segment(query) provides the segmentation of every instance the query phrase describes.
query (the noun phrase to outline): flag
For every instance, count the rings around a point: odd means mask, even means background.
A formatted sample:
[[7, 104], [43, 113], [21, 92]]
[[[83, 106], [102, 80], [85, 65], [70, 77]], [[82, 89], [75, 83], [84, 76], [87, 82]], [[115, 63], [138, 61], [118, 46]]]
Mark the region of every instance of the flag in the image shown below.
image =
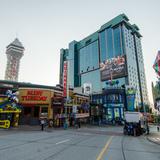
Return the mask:
[[159, 50], [155, 60], [153, 67], [155, 71], [158, 75], [159, 77], [160, 75], [160, 52]]

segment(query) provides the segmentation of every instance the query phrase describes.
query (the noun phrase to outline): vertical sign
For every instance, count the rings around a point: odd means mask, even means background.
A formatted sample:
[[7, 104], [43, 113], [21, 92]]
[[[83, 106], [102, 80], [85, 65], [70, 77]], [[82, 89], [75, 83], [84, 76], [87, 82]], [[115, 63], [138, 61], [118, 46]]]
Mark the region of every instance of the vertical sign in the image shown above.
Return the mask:
[[64, 61], [63, 72], [63, 97], [67, 97], [67, 61]]
[[135, 98], [135, 94], [130, 94], [132, 95], [127, 95], [127, 110], [130, 111], [134, 111], [135, 109], [134, 110]]
[[134, 111], [135, 110], [134, 107], [135, 103], [136, 89], [135, 91], [134, 87], [128, 86], [126, 86], [126, 90], [127, 104], [127, 110], [130, 111]]

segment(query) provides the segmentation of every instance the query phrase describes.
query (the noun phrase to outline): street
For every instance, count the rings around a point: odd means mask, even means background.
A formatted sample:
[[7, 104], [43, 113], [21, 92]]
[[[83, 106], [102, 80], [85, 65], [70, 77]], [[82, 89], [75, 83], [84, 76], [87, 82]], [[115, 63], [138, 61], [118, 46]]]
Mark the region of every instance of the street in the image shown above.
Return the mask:
[[149, 142], [145, 136], [136, 137], [128, 136], [123, 136], [122, 131], [122, 127], [83, 127], [79, 129], [70, 129], [66, 130], [60, 129], [56, 129], [43, 131], [37, 130], [31, 131], [15, 130], [10, 131], [8, 130], [0, 130], [0, 160], [101, 160], [99, 159], [106, 160], [160, 160], [160, 145]]

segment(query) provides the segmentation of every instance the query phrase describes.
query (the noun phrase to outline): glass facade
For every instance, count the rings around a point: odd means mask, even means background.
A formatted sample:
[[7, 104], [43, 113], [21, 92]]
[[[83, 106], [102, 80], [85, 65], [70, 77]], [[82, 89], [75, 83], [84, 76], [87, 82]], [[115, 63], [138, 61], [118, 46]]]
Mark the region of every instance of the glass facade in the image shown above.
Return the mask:
[[123, 51], [122, 34], [121, 26], [119, 26], [115, 28], [109, 28], [101, 32], [100, 33], [99, 37], [100, 41], [100, 61], [102, 62], [106, 60], [107, 59], [113, 58], [114, 57], [118, 57], [116, 56], [124, 54]]
[[106, 52], [107, 56], [107, 59], [109, 59], [113, 57], [114, 57], [113, 43], [113, 39], [112, 28], [108, 28], [110, 29], [106, 29], [107, 37], [106, 35], [107, 39], [107, 54]]
[[85, 83], [91, 83], [92, 85], [92, 91], [95, 92], [103, 90], [102, 89], [100, 79], [100, 74], [99, 70], [97, 70], [83, 74], [81, 74], [81, 85], [83, 85]]
[[98, 68], [99, 66], [99, 58], [98, 45], [98, 41], [96, 41], [88, 45], [81, 49], [80, 49], [79, 53], [79, 57], [80, 59], [79, 58], [80, 65], [79, 72], [82, 73], [90, 71]]
[[114, 47], [115, 57], [117, 57], [117, 56], [122, 54], [121, 40], [121, 35], [120, 30], [121, 32], [120, 27], [118, 27], [113, 30], [114, 36]]
[[101, 62], [105, 61], [107, 57], [106, 56], [107, 51], [106, 50], [106, 40], [105, 31], [104, 31], [99, 34], [100, 46], [100, 54], [101, 52], [100, 56], [100, 60]]
[[[106, 87], [106, 80], [113, 79], [119, 81], [119, 84], [115, 85], [115, 87], [121, 87], [121, 85], [129, 85], [134, 86], [137, 90], [137, 104], [141, 102], [140, 97], [140, 89], [142, 85], [142, 91], [146, 95], [144, 101], [147, 99], [147, 94], [145, 90], [147, 90], [145, 86], [146, 85], [143, 60], [141, 46], [141, 41], [140, 36], [139, 29], [133, 25], [129, 23], [129, 20], [127, 16], [122, 14], [101, 26], [99, 30], [79, 41], [78, 42], [74, 41], [70, 43], [68, 51], [68, 56], [66, 53], [66, 56], [69, 61], [69, 82], [71, 86], [76, 87], [82, 87], [84, 83], [91, 83], [93, 92], [102, 92], [103, 88], [110, 87], [108, 83]], [[120, 76], [114, 77], [113, 76], [109, 78], [101, 78], [107, 72], [103, 72], [99, 68], [99, 63], [104, 69], [108, 70], [104, 63], [107, 59], [111, 59], [120, 55], [125, 55], [126, 68], [127, 68], [126, 74]], [[113, 114], [115, 111], [115, 117], [122, 111], [120, 106], [113, 106], [119, 108], [120, 108], [119, 113], [117, 109], [110, 109], [111, 105], [109, 103], [108, 109], [106, 114]], [[109, 98], [115, 101], [119, 100], [119, 103], [123, 103], [123, 97], [115, 95], [115, 96], [111, 95]], [[61, 67], [60, 79], [62, 83], [63, 68]], [[140, 68], [140, 78], [138, 72], [138, 68]], [[135, 35], [135, 40], [134, 42], [133, 35]], [[65, 60], [64, 56], [61, 61]], [[136, 59], [136, 53], [138, 59]], [[137, 65], [137, 60], [138, 62], [139, 65]], [[62, 61], [61, 65], [64, 63]], [[138, 79], [141, 78], [141, 81]]]

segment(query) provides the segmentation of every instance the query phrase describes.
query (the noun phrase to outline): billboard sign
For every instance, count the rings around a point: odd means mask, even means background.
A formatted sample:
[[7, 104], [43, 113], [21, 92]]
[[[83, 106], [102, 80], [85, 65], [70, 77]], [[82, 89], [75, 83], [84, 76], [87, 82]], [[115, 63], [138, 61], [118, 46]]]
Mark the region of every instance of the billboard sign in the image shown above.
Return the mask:
[[88, 95], [92, 93], [92, 84], [90, 83], [84, 83], [83, 86], [84, 91], [83, 92], [84, 94], [88, 94]]
[[120, 56], [106, 60], [105, 62], [101, 62], [100, 65], [101, 81], [111, 80], [114, 79], [123, 77], [127, 75], [126, 59], [125, 55], [121, 55], [123, 56]]
[[63, 97], [67, 97], [67, 61], [64, 61], [63, 72]]

